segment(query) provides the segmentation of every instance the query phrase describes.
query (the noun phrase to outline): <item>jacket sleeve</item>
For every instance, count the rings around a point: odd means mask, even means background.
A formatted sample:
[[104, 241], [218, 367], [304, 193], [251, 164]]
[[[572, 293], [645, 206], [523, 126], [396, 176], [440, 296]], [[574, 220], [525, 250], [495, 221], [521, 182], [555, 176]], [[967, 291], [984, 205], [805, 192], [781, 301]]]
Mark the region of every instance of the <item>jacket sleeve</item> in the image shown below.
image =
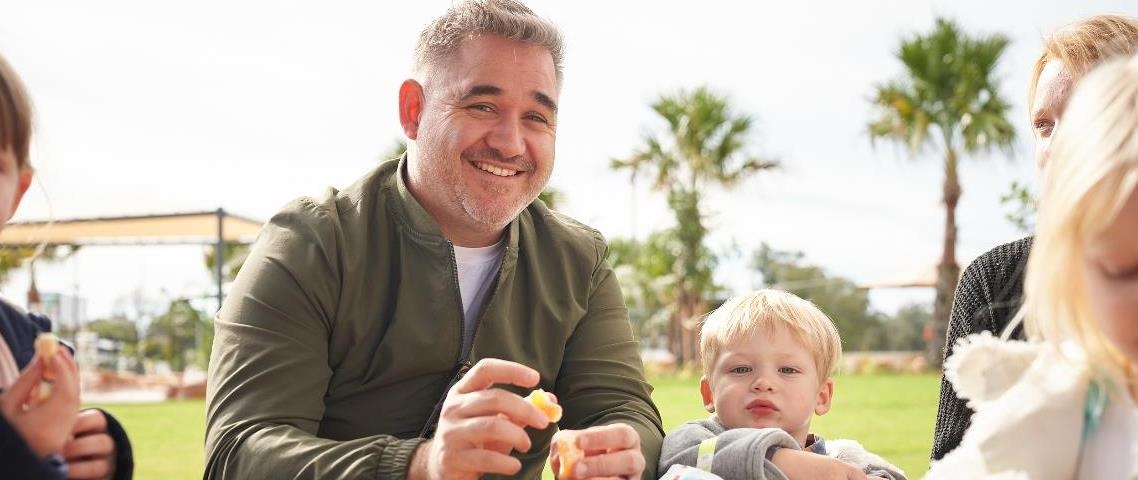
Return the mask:
[[768, 458], [768, 451], [774, 448], [801, 449], [794, 439], [783, 430], [776, 428], [738, 428], [728, 430], [718, 435], [696, 422], [687, 422], [665, 438], [660, 459], [659, 470], [664, 472], [673, 465], [696, 466], [701, 442], [711, 438], [716, 438], [713, 457], [711, 463], [711, 473], [727, 479], [754, 480], [782, 480], [786, 478]]
[[887, 480], [908, 480], [902, 470], [879, 456], [868, 451], [858, 442], [851, 440], [826, 440], [826, 446], [831, 456], [858, 467], [869, 476]]
[[582, 429], [594, 426], [618, 423], [628, 424], [638, 432], [645, 461], [644, 479], [655, 479], [663, 433], [660, 415], [650, 396], [652, 388], [646, 381], [639, 349], [639, 342], [634, 337], [622, 294], [612, 269], [604, 259], [605, 247], [602, 239], [598, 239], [597, 256], [592, 274], [587, 311], [568, 340], [554, 391], [564, 409], [564, 416], [559, 426], [564, 429]]
[[[945, 339], [945, 348], [942, 360], [946, 360], [952, 355], [954, 346], [958, 340], [983, 329], [983, 318], [988, 317], [988, 307], [990, 300], [985, 293], [984, 283], [986, 278], [981, 271], [982, 256], [967, 267], [956, 290]], [[931, 458], [936, 461], [959, 445], [965, 431], [969, 427], [973, 412], [967, 405], [966, 401], [960, 398], [952, 385], [942, 371], [941, 384]]]
[[3, 467], [4, 478], [37, 479], [58, 479], [62, 480], [67, 475], [49, 461], [38, 458], [25, 442], [23, 438], [13, 427], [4, 416], [0, 414], [0, 458], [0, 463]]
[[207, 388], [206, 478], [220, 479], [273, 478], [405, 478], [410, 458], [422, 439], [401, 440], [385, 434], [344, 441], [316, 437], [324, 411], [323, 399], [332, 374], [328, 356], [328, 342], [339, 296], [339, 242], [344, 236], [325, 208], [305, 198], [291, 203], [267, 223], [233, 285], [231, 293], [217, 317]]

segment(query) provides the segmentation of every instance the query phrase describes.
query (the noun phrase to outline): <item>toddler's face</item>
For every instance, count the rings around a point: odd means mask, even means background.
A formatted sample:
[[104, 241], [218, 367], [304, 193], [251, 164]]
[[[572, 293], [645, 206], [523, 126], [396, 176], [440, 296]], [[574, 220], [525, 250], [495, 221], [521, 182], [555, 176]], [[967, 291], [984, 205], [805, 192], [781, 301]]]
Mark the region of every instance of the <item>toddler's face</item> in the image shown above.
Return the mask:
[[1107, 337], [1128, 358], [1132, 365], [1138, 366], [1138, 190], [1132, 192], [1128, 200], [1115, 219], [1104, 232], [1089, 242], [1084, 253], [1084, 284], [1091, 310]]
[[805, 442], [812, 416], [827, 413], [832, 395], [832, 381], [818, 371], [812, 354], [787, 329], [779, 327], [770, 336], [760, 331], [734, 344], [723, 345], [710, 372], [701, 379], [701, 391], [706, 409], [717, 414], [722, 423], [729, 428], [765, 428], [776, 427], [785, 430], [801, 444]]

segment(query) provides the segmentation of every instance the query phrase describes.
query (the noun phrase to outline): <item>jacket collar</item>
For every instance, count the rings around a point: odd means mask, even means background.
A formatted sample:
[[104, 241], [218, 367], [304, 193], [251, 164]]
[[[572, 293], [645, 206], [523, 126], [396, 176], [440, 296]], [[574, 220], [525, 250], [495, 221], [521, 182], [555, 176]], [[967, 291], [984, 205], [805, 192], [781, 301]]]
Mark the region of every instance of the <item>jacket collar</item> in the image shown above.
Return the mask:
[[[408, 156], [406, 152], [399, 158], [393, 177], [397, 199], [396, 212], [405, 225], [409, 227], [418, 237], [443, 243], [451, 243], [442, 234], [435, 219], [425, 210], [409, 189], [406, 179], [407, 171]], [[520, 228], [520, 217], [527, 211], [524, 211], [516, 217], [507, 225], [505, 234], [507, 238], [504, 259], [517, 256]]]

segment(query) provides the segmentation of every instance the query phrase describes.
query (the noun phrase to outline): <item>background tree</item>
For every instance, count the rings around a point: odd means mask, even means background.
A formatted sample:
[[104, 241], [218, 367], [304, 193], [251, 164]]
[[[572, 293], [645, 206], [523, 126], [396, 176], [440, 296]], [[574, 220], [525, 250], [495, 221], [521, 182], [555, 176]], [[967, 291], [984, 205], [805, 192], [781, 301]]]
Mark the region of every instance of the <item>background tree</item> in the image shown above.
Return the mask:
[[697, 352], [694, 330], [698, 316], [706, 312], [709, 295], [714, 289], [712, 278], [713, 254], [703, 245], [707, 234], [701, 203], [701, 196], [712, 187], [731, 188], [755, 172], [777, 166], [777, 162], [746, 154], [744, 149], [753, 124], [751, 117], [733, 112], [726, 98], [715, 93], [705, 86], [689, 91], [682, 90], [672, 95], [663, 95], [650, 106], [667, 124], [666, 130], [658, 134], [646, 135], [643, 146], [626, 159], [613, 159], [610, 167], [616, 170], [629, 170], [634, 178], [641, 173], [649, 174], [654, 189], [664, 193], [675, 218], [674, 234], [678, 246], [672, 271], [675, 306], [669, 322], [670, 347], [680, 365], [695, 359]]
[[[116, 342], [121, 348], [119, 355], [127, 359], [127, 368], [135, 370], [141, 365], [141, 357], [139, 348], [139, 330], [135, 322], [123, 316], [112, 316], [112, 317], [97, 319], [87, 323], [84, 328], [96, 334], [99, 339], [104, 339]], [[109, 368], [116, 368], [118, 365], [100, 365]]]
[[629, 310], [629, 315], [637, 338], [645, 338], [653, 345], [658, 338], [669, 338], [669, 321], [676, 311], [675, 292], [676, 275], [673, 270], [677, 262], [678, 241], [672, 229], [651, 233], [643, 243], [634, 239], [614, 239], [609, 242], [608, 260], [614, 268]]
[[[224, 281], [229, 282], [234, 280], [250, 252], [251, 245], [246, 243], [238, 242], [225, 242], [224, 247], [224, 262], [223, 269]], [[216, 273], [216, 248], [212, 246], [205, 247], [204, 257], [203, 259], [208, 272], [212, 278]]]
[[999, 92], [995, 71], [999, 59], [1009, 41], [1001, 34], [975, 37], [968, 36], [952, 21], [938, 18], [933, 30], [925, 35], [917, 34], [902, 39], [897, 55], [905, 68], [901, 77], [876, 86], [872, 100], [874, 112], [868, 127], [870, 139], [886, 139], [903, 146], [914, 156], [933, 149], [943, 160], [944, 178], [942, 188], [942, 200], [945, 206], [944, 237], [938, 271], [932, 321], [933, 340], [928, 346], [927, 353], [931, 364], [939, 367], [951, 302], [960, 275], [955, 253], [957, 229], [956, 208], [962, 193], [958, 175], [958, 163], [962, 154], [985, 153], [998, 148], [1010, 153], [1016, 132], [1006, 116], [1011, 107]]
[[0, 247], [0, 283], [5, 282], [12, 271], [25, 265], [34, 258], [35, 261], [59, 261], [67, 258], [79, 251], [80, 245], [45, 245], [41, 246], [6, 246]]
[[928, 322], [932, 314], [930, 305], [922, 303], [910, 303], [901, 307], [894, 316], [882, 316], [879, 332], [875, 336], [877, 340], [873, 345], [873, 350], [910, 351], [919, 351], [925, 348], [926, 343], [923, 337], [923, 328]]
[[552, 187], [547, 186], [537, 197], [551, 209], [556, 209], [560, 204], [564, 196], [563, 192]]
[[177, 299], [170, 302], [166, 312], [156, 317], [148, 326], [142, 350], [147, 358], [166, 361], [173, 371], [184, 371], [185, 367], [191, 363], [203, 367], [208, 359], [209, 346], [212, 342], [212, 325], [207, 321], [208, 317], [193, 307], [188, 299]]
[[1000, 200], [1001, 205], [1013, 209], [1005, 214], [1005, 218], [1023, 234], [1031, 234], [1034, 230], [1036, 207], [1036, 200], [1034, 195], [1027, 186], [1014, 180], [1009, 187], [1009, 191], [1001, 195]]
[[381, 155], [380, 160], [386, 160], [393, 159], [401, 157], [407, 148], [407, 143], [402, 137], [398, 137], [393, 140], [388, 148]]
[[871, 309], [867, 290], [848, 279], [827, 274], [822, 267], [807, 263], [802, 252], [774, 250], [764, 242], [753, 254], [752, 265], [763, 277], [762, 287], [784, 290], [812, 302], [833, 320], [842, 338], [843, 350], [872, 350], [882, 347], [880, 326], [885, 316]]

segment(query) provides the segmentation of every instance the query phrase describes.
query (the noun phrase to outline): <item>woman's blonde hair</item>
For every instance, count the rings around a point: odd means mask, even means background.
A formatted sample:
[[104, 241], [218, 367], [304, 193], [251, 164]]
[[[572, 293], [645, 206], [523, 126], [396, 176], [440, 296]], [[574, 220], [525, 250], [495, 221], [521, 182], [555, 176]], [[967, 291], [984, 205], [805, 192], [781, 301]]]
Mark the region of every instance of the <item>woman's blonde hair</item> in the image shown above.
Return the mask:
[[833, 322], [811, 302], [784, 291], [771, 289], [764, 289], [729, 299], [704, 320], [700, 333], [700, 350], [704, 373], [709, 375], [722, 346], [746, 339], [756, 333], [773, 334], [777, 328], [786, 328], [797, 341], [811, 352], [821, 381], [836, 374], [842, 352], [839, 334]]
[[0, 149], [11, 148], [16, 159], [19, 170], [25, 170], [30, 168], [29, 150], [33, 116], [31, 103], [24, 86], [18, 75], [6, 60], [0, 55]]
[[1076, 89], [1065, 112], [1065, 126], [1055, 137], [1039, 210], [1036, 236], [1028, 263], [1024, 291], [1024, 306], [1020, 313], [1029, 338], [1056, 343], [1069, 339], [1077, 341], [1085, 350], [1092, 365], [1105, 367], [1110, 374], [1121, 374], [1126, 363], [1122, 354], [1104, 335], [1091, 311], [1083, 277], [1087, 273], [1084, 261], [1085, 246], [1113, 223], [1138, 185], [1138, 56], [1109, 61], [1088, 74]]
[[1099, 15], [1084, 19], [1062, 27], [1044, 39], [1044, 47], [1035, 63], [1029, 87], [1027, 104], [1029, 116], [1033, 110], [1038, 81], [1044, 68], [1050, 61], [1061, 61], [1067, 74], [1074, 80], [1080, 79], [1096, 65], [1102, 61], [1115, 56], [1128, 56], [1138, 52], [1138, 18], [1119, 15]]

